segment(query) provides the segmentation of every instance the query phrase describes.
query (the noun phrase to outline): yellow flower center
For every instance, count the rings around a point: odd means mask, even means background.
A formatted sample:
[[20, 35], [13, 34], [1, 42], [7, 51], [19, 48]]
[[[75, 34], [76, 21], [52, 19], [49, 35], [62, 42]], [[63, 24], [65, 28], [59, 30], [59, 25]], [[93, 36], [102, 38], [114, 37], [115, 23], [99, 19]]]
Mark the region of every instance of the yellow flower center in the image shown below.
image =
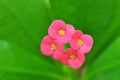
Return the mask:
[[76, 55], [75, 54], [71, 54], [70, 53], [69, 58], [72, 60], [76, 59]]
[[57, 50], [57, 48], [56, 44], [52, 44], [51, 47], [51, 48], [53, 51]]
[[83, 46], [84, 44], [83, 40], [82, 39], [78, 39], [77, 43], [78, 45]]
[[59, 31], [58, 29], [58, 35], [63, 36], [65, 35], [65, 30], [64, 29], [60, 29]]

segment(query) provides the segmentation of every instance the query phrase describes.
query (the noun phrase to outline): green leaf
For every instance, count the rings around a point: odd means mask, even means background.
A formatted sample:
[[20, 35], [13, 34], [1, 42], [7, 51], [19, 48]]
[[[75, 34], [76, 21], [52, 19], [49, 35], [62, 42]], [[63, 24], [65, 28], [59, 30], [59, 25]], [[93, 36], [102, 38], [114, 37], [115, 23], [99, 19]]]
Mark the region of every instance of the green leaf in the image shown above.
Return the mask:
[[57, 80], [55, 79], [61, 80], [61, 78], [65, 75], [61, 74], [63, 72], [61, 71], [56, 67], [58, 66], [52, 65], [48, 62], [44, 60], [39, 58], [39, 57], [34, 55], [30, 52], [28, 52], [23, 49], [22, 49], [17, 45], [10, 43], [9, 43], [5, 41], [0, 41], [0, 80], [39, 80], [43, 79], [47, 80], [50, 79], [54, 80], [53, 79]]
[[99, 56], [93, 64], [90, 65], [92, 66], [88, 66], [88, 69], [84, 77], [83, 76], [84, 80], [119, 80], [120, 78], [119, 74], [120, 72], [120, 49], [119, 51], [120, 47], [120, 37], [119, 37], [113, 42], [115, 43], [113, 43], [103, 52], [101, 56]]
[[65, 21], [65, 22], [73, 25], [77, 29], [79, 29], [83, 31], [84, 33], [92, 35], [92, 36], [94, 40], [94, 45], [92, 50], [90, 54], [88, 54], [86, 60], [86, 64], [93, 62], [93, 59], [96, 59], [97, 56], [104, 51], [107, 46], [118, 36], [120, 27], [119, 28], [120, 22], [120, 15], [119, 17], [120, 11], [120, 1], [118, 0], [75, 0], [77, 1], [71, 0], [50, 0], [51, 2], [51, 11], [53, 12], [55, 19], [61, 19]]
[[[61, 74], [63, 69], [64, 73], [65, 73], [74, 78], [74, 80], [78, 78], [77, 74], [79, 70], [74, 71], [68, 68], [62, 69], [62, 65], [57, 61], [54, 61], [51, 57], [47, 57], [43, 56], [39, 50], [39, 45], [42, 39], [45, 35], [47, 35], [48, 28], [51, 22], [56, 19], [61, 19], [65, 21], [65, 22], [73, 25], [76, 29], [80, 29], [81, 30], [85, 33], [92, 35], [94, 40], [94, 45], [92, 50], [89, 55], [88, 53], [86, 59], [85, 66], [88, 66], [92, 64], [99, 56], [117, 37], [120, 33], [119, 31], [120, 29], [120, 15], [119, 17], [120, 11], [120, 1], [118, 0], [75, 0], [77, 1], [71, 0], [0, 0], [0, 40], [4, 40], [11, 43], [9, 47], [10, 48], [14, 47], [16, 50], [10, 53], [13, 55], [14, 58], [14, 54], [19, 53], [17, 58], [15, 61], [17, 60], [16, 65], [21, 66], [30, 66], [27, 61], [26, 64], [20, 64], [18, 65], [17, 62], [21, 61], [21, 53], [25, 54], [24, 57], [30, 56], [33, 55], [34, 57], [38, 57], [42, 61], [51, 65], [52, 63], [52, 66], [50, 67], [56, 66], [54, 67], [58, 69], [52, 69], [51, 67], [50, 73], [47, 67], [44, 66], [47, 64], [42, 64], [45, 65], [38, 68], [40, 69], [36, 71], [38, 71], [46, 69], [46, 72], [42, 75], [45, 75], [49, 77], [49, 75], [46, 75], [48, 70], [48, 74], [49, 74], [53, 77], [55, 71], [55, 74], [59, 73]], [[10, 64], [7, 68], [2, 67], [6, 64], [3, 62], [1, 62], [1, 69], [4, 68], [4, 72], [3, 72], [1, 72], [0, 77], [3, 78], [5, 74], [6, 75], [10, 78], [11, 76], [13, 80], [17, 79], [15, 72], [5, 72], [8, 69], [11, 68]], [[0, 57], [6, 61], [7, 59], [5, 55], [2, 55], [8, 50], [4, 50], [3, 46], [0, 46], [1, 47], [0, 52]], [[42, 74], [42, 71], [39, 76], [35, 76], [33, 75], [30, 77], [31, 73], [35, 73], [31, 71], [26, 75], [29, 75], [29, 79], [33, 79], [35, 78], [31, 78], [32, 77], [44, 79], [44, 78], [49, 79], [46, 77], [40, 77]], [[24, 73], [20, 73], [22, 74], [19, 74], [19, 78], [26, 77], [28, 80], [28, 77], [24, 76]], [[16, 44], [18, 46], [17, 50], [12, 44]], [[22, 72], [23, 71], [28, 69], [21, 68]], [[41, 65], [36, 64], [34, 63], [35, 66], [39, 66]], [[30, 55], [26, 55], [25, 52], [26, 53], [30, 53]], [[33, 63], [33, 61], [29, 61], [29, 63]], [[9, 62], [8, 60], [7, 65]], [[13, 68], [12, 71], [14, 70]], [[57, 78], [59, 77], [54, 77]]]
[[[44, 0], [0, 0], [0, 39], [2, 40], [6, 40], [14, 43], [19, 45], [26, 50], [31, 52], [40, 57], [47, 60], [51, 63], [55, 63], [52, 58], [48, 57], [49, 58], [44, 57], [40, 52], [39, 45], [40, 47], [40, 43], [43, 37], [47, 35], [47, 30], [49, 26], [50, 22], [50, 16], [48, 12], [48, 8], [45, 3]], [[61, 67], [58, 63], [59, 67]]]
[[47, 30], [49, 26], [50, 20], [47, 8], [43, 0], [0, 0], [0, 39], [10, 41], [16, 43], [26, 49], [35, 53], [36, 55], [39, 51], [39, 45], [41, 40], [43, 36], [47, 35]]

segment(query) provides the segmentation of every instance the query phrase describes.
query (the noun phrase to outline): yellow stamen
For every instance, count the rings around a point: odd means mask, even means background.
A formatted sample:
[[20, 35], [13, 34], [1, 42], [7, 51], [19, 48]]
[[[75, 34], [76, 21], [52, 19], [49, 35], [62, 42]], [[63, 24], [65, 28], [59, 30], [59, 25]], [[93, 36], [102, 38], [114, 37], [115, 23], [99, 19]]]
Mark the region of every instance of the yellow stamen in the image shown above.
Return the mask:
[[76, 59], [76, 55], [74, 54], [70, 54], [69, 58], [72, 60]]
[[64, 29], [60, 29], [59, 31], [58, 29], [58, 35], [63, 36], [65, 35], [65, 30]]
[[83, 40], [82, 39], [78, 39], [77, 43], [78, 45], [83, 46], [84, 44]]
[[56, 44], [52, 44], [51, 47], [51, 48], [53, 51], [57, 50], [57, 48]]

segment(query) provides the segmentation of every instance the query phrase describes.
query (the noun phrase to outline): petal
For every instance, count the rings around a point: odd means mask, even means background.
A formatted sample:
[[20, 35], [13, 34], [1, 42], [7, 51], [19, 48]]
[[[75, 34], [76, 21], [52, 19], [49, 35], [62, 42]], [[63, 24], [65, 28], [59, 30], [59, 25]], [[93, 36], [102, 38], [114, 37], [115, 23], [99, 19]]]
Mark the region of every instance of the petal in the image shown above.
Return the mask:
[[79, 51], [83, 53], [88, 53], [91, 49], [93, 44], [93, 40], [91, 36], [86, 34], [82, 36], [81, 35], [81, 39], [84, 41], [84, 45], [82, 47], [81, 46]]
[[63, 54], [60, 59], [61, 63], [67, 65], [68, 63], [68, 58], [69, 60], [68, 56]]
[[75, 40], [77, 40], [83, 35], [82, 31], [78, 30], [76, 30], [72, 36], [71, 38]]
[[42, 43], [47, 44], [51, 44], [55, 41], [49, 36], [45, 36], [42, 41]]
[[93, 40], [91, 36], [86, 34], [85, 34], [81, 36], [81, 39], [83, 39], [87, 47], [88, 46], [92, 46], [93, 44]]
[[64, 64], [68, 64], [69, 56], [72, 52], [73, 53], [77, 54], [77, 51], [72, 49], [73, 48], [68, 48], [64, 53], [61, 58], [61, 62]]
[[47, 56], [51, 56], [54, 52], [55, 51], [51, 50], [50, 46], [46, 44], [42, 43], [41, 44], [40, 48], [42, 53], [43, 54]]
[[53, 39], [57, 39], [59, 36], [57, 33], [58, 30], [61, 29], [66, 29], [66, 24], [61, 20], [57, 20], [53, 21], [53, 22], [50, 26], [48, 30], [48, 32], [49, 36], [53, 38]]
[[84, 53], [78, 51], [77, 54], [78, 60], [82, 63], [84, 63], [85, 59], [85, 57]]
[[77, 44], [77, 40], [71, 39], [70, 42], [69, 42], [71, 47], [75, 50], [79, 50], [80, 48], [81, 47]]
[[70, 41], [69, 42], [71, 47], [75, 50], [81, 49], [79, 48], [81, 47], [77, 44], [77, 40], [83, 35], [82, 31], [78, 30], [76, 30], [72, 36]]
[[78, 60], [79, 59], [71, 60], [69, 59], [68, 63], [71, 68], [76, 69], [80, 68], [81, 67], [83, 63]]
[[71, 37], [75, 31], [74, 27], [72, 25], [68, 24], [66, 24], [67, 26], [66, 32], [67, 36], [71, 38]]
[[64, 47], [63, 44], [58, 43], [60, 42], [55, 41], [55, 43], [57, 46], [57, 50], [60, 50], [58, 51], [63, 52], [64, 51]]
[[56, 60], [60, 60], [60, 59], [63, 54], [59, 51], [55, 51], [54, 55], [53, 53], [53, 58]]
[[76, 55], [77, 51], [72, 49], [73, 48], [69, 48], [63, 53], [68, 56], [72, 53], [75, 53]]
[[91, 49], [92, 47], [84, 45], [85, 46], [83, 46], [78, 50], [80, 53], [84, 53], [84, 54], [88, 53]]
[[64, 21], [60, 20], [55, 20], [55, 22], [54, 20], [50, 26], [50, 28], [56, 29], [57, 30], [63, 28], [65, 28], [66, 24], [65, 25]]
[[50, 45], [54, 42], [53, 39], [48, 36], [45, 36], [42, 41], [41, 44], [40, 48], [42, 53], [47, 56], [51, 56], [54, 52], [53, 49], [52, 51]]
[[74, 27], [72, 25], [68, 24], [66, 24], [66, 32], [64, 36], [59, 36], [56, 41], [60, 42], [62, 44], [68, 43], [70, 41], [71, 37], [75, 31]]

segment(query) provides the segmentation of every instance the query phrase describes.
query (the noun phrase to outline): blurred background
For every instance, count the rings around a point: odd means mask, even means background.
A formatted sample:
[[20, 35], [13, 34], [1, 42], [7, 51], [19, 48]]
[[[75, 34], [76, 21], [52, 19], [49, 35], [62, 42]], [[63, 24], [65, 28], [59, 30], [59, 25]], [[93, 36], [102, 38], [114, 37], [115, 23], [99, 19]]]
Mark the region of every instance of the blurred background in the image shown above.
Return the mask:
[[[0, 80], [120, 80], [120, 25], [120, 0], [0, 0]], [[47, 34], [49, 26], [53, 20], [57, 20], [55, 19], [60, 19], [65, 21], [65, 23], [67, 23], [72, 24], [75, 28], [76, 29], [82, 30], [84, 33], [89, 34], [93, 37], [94, 41], [94, 45], [91, 52], [88, 54], [84, 56], [86, 56], [86, 60], [84, 64], [80, 69], [76, 70], [74, 70], [62, 64], [58, 61], [53, 60], [51, 57], [47, 57], [42, 55], [39, 48], [42, 38]]]

